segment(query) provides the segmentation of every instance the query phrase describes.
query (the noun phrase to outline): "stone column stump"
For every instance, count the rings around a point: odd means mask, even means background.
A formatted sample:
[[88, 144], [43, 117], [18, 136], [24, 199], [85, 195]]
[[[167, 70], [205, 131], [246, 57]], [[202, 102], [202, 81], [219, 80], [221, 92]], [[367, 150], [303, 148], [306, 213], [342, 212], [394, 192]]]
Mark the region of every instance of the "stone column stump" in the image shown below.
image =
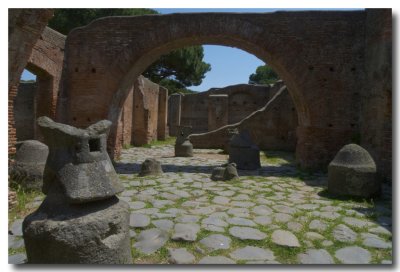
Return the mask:
[[237, 129], [236, 131], [231, 131], [230, 133], [232, 136], [229, 146], [229, 163], [234, 163], [237, 165], [237, 169], [248, 170], [255, 170], [261, 168], [259, 149], [251, 140], [250, 135], [247, 131], [242, 131], [239, 133]]
[[18, 142], [16, 146], [17, 148], [14, 164], [10, 167], [10, 177], [21, 185], [23, 188], [37, 190], [41, 190], [43, 183], [43, 175], [45, 167], [46, 161], [49, 151], [48, 147], [44, 144], [38, 141], [34, 140], [25, 140], [27, 141]]
[[123, 191], [123, 187], [120, 182], [106, 151], [106, 139], [112, 122], [103, 120], [85, 129], [80, 129], [54, 122], [46, 117], [39, 117], [38, 124], [44, 136], [45, 143], [49, 146], [49, 154], [44, 173], [43, 191], [47, 196], [39, 208], [33, 213], [27, 216], [23, 223], [23, 236], [27, 253], [28, 263], [45, 264], [126, 264], [132, 263], [129, 230], [129, 208], [127, 203], [118, 199], [115, 195]]

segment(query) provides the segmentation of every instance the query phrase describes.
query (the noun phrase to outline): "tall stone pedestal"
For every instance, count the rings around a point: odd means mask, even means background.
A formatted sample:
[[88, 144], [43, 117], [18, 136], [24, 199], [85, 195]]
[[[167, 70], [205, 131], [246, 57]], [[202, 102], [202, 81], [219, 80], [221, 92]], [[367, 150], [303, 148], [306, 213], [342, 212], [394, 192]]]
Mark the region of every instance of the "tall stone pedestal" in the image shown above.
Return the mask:
[[255, 170], [261, 168], [260, 160], [259, 149], [251, 140], [249, 133], [246, 131], [242, 131], [241, 133], [232, 131], [231, 133], [232, 137], [230, 141], [229, 150], [229, 162], [237, 164], [237, 169], [248, 170]]
[[120, 183], [106, 151], [106, 141], [111, 122], [103, 120], [85, 129], [80, 129], [54, 122], [45, 116], [38, 119], [38, 124], [43, 134], [45, 142], [49, 147], [49, 156], [45, 166], [44, 176], [43, 191], [47, 196], [38, 210], [26, 217], [23, 223], [23, 235], [29, 264], [125, 264], [132, 263], [129, 230], [129, 208], [127, 203], [119, 200], [115, 195], [123, 191], [123, 187]]

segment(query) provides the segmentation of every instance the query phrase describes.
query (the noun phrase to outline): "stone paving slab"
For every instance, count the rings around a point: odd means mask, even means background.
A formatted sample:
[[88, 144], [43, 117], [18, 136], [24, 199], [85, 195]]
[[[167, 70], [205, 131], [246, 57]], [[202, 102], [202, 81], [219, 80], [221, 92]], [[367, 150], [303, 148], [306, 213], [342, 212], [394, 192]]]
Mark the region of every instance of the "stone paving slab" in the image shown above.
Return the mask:
[[[289, 164], [280, 165], [261, 160], [262, 168], [256, 171], [238, 171], [241, 178], [234, 182], [215, 182], [210, 180], [212, 169], [225, 163], [227, 158], [219, 154], [220, 150], [194, 150], [194, 158], [174, 158], [173, 145], [148, 148], [123, 149], [120, 161], [116, 163], [116, 170], [126, 190], [119, 197], [128, 202], [131, 214], [130, 223], [130, 232], [132, 251], [137, 262], [189, 264], [300, 264], [363, 263], [392, 264], [392, 246], [391, 191], [386, 186], [383, 190], [386, 195], [370, 204], [364, 201], [340, 200], [327, 197], [323, 193], [327, 185], [327, 175], [320, 173], [299, 175], [295, 165]], [[26, 258], [21, 229], [22, 218], [9, 223], [9, 261], [16, 263], [25, 262]], [[161, 162], [165, 174], [155, 177], [139, 177], [140, 166], [145, 158], [155, 158]], [[40, 198], [26, 205], [33, 205], [43, 199]], [[200, 157], [201, 154], [207, 154], [207, 159]]]

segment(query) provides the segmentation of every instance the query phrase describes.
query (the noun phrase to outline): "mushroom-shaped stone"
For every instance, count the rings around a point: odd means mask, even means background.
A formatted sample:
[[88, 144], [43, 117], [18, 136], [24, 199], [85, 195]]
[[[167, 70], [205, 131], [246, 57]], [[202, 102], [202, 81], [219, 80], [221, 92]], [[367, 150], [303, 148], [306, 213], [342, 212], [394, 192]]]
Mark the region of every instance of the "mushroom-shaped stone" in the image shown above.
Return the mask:
[[123, 191], [124, 187], [120, 183], [117, 175], [106, 150], [107, 135], [112, 122], [106, 120], [100, 121], [86, 129], [80, 129], [67, 125], [55, 122], [47, 117], [39, 117], [38, 124], [44, 137], [44, 142], [49, 146], [49, 153], [44, 172], [43, 187], [43, 191], [46, 195], [51, 192], [61, 191], [69, 203], [84, 203], [109, 198]]
[[162, 175], [163, 173], [161, 165], [161, 163], [155, 159], [151, 158], [148, 158], [143, 162], [141, 166], [141, 170], [139, 174], [139, 176]]
[[368, 198], [376, 195], [380, 193], [381, 186], [376, 174], [376, 164], [368, 152], [360, 146], [355, 144], [348, 144], [341, 149], [336, 155], [333, 161], [328, 165], [328, 191], [333, 194], [338, 195], [355, 196]]
[[232, 136], [230, 140], [229, 149], [229, 163], [233, 162], [236, 163], [238, 169], [249, 170], [253, 170], [257, 169], [261, 167], [260, 161], [259, 148], [252, 142], [249, 131], [244, 130], [239, 133], [237, 130], [232, 130], [230, 133]]
[[190, 135], [192, 131], [192, 127], [190, 126], [178, 126], [177, 129], [178, 129], [178, 133], [175, 145], [175, 156], [178, 157], [193, 157], [193, 146], [189, 139], [189, 135]]
[[12, 179], [20, 184], [23, 188], [41, 190], [43, 183], [43, 175], [47, 157], [49, 152], [48, 147], [44, 144], [38, 141], [34, 140], [28, 140], [17, 143], [16, 147], [17, 147], [14, 164], [10, 168], [10, 175]]

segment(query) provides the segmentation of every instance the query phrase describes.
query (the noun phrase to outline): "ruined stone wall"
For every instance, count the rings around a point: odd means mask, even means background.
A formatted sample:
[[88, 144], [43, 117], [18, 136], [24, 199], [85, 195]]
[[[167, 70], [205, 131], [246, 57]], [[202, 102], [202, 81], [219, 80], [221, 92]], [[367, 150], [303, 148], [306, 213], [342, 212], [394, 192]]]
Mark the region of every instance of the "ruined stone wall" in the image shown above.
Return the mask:
[[374, 159], [377, 165], [378, 174], [385, 179], [391, 180], [392, 176], [392, 74], [392, 18], [390, 9], [366, 9], [366, 56], [365, 68], [366, 74], [365, 87], [361, 97], [362, 101], [361, 116], [361, 128], [359, 138], [362, 146], [368, 150]]
[[[168, 135], [167, 121], [168, 101], [167, 96], [168, 90], [144, 77], [140, 76], [134, 83], [122, 107], [117, 130], [119, 147], [130, 146], [132, 145], [137, 146], [148, 144], [154, 140], [165, 140]], [[118, 156], [120, 149], [119, 149], [113, 155]]]
[[16, 150], [15, 151], [16, 134], [14, 118], [14, 109], [13, 102], [17, 94], [20, 78], [23, 71], [27, 64], [33, 48], [43, 30], [47, 24], [48, 20], [52, 17], [54, 13], [52, 9], [9, 9], [8, 18], [8, 40], [8, 55], [9, 59], [8, 66], [8, 150], [9, 154], [14, 154]]
[[[180, 119], [179, 124], [185, 126], [192, 126], [193, 130], [193, 133], [199, 133], [208, 131], [208, 97], [209, 93], [207, 92], [202, 93], [192, 94], [186, 94], [181, 96], [181, 102], [180, 106], [181, 108], [180, 115]], [[171, 107], [175, 104], [171, 103]]]
[[37, 89], [37, 83], [19, 83], [18, 93], [14, 101], [14, 113], [16, 133], [17, 141], [21, 141], [33, 139], [35, 138], [35, 130], [36, 112], [36, 108], [35, 97]]
[[159, 85], [156, 84], [147, 79], [141, 76], [135, 81], [134, 87], [133, 98], [133, 111], [132, 134], [132, 144], [136, 146], [140, 146], [144, 144], [147, 144], [154, 140], [157, 140], [158, 112]]
[[[284, 86], [283, 82], [280, 82], [268, 88], [264, 95], [272, 98], [264, 106], [244, 117], [241, 121], [218, 129], [210, 132], [198, 134], [191, 134], [190, 139], [195, 148], [225, 148], [229, 140], [228, 129], [236, 128], [248, 130], [254, 142], [258, 145], [260, 149], [267, 150], [275, 150], [294, 151], [296, 146], [296, 139], [297, 115], [291, 98], [286, 88], [282, 89]], [[276, 94], [280, 91], [279, 95]]]
[[[271, 87], [259, 85], [239, 84], [220, 88], [213, 88], [205, 92], [193, 94], [187, 94], [182, 96], [181, 109], [181, 118], [180, 123], [183, 125], [193, 126], [193, 133], [204, 133], [208, 131], [216, 129], [224, 125], [240, 122], [244, 118], [253, 112], [263, 107], [268, 101], [272, 97], [271, 92]], [[217, 116], [209, 115], [209, 113], [219, 109], [210, 109], [210, 95], [228, 95], [228, 104], [224, 106], [220, 105], [222, 112], [226, 115], [222, 116], [217, 120]], [[217, 121], [222, 122], [218, 125], [214, 124]], [[213, 124], [209, 124], [211, 121]]]

